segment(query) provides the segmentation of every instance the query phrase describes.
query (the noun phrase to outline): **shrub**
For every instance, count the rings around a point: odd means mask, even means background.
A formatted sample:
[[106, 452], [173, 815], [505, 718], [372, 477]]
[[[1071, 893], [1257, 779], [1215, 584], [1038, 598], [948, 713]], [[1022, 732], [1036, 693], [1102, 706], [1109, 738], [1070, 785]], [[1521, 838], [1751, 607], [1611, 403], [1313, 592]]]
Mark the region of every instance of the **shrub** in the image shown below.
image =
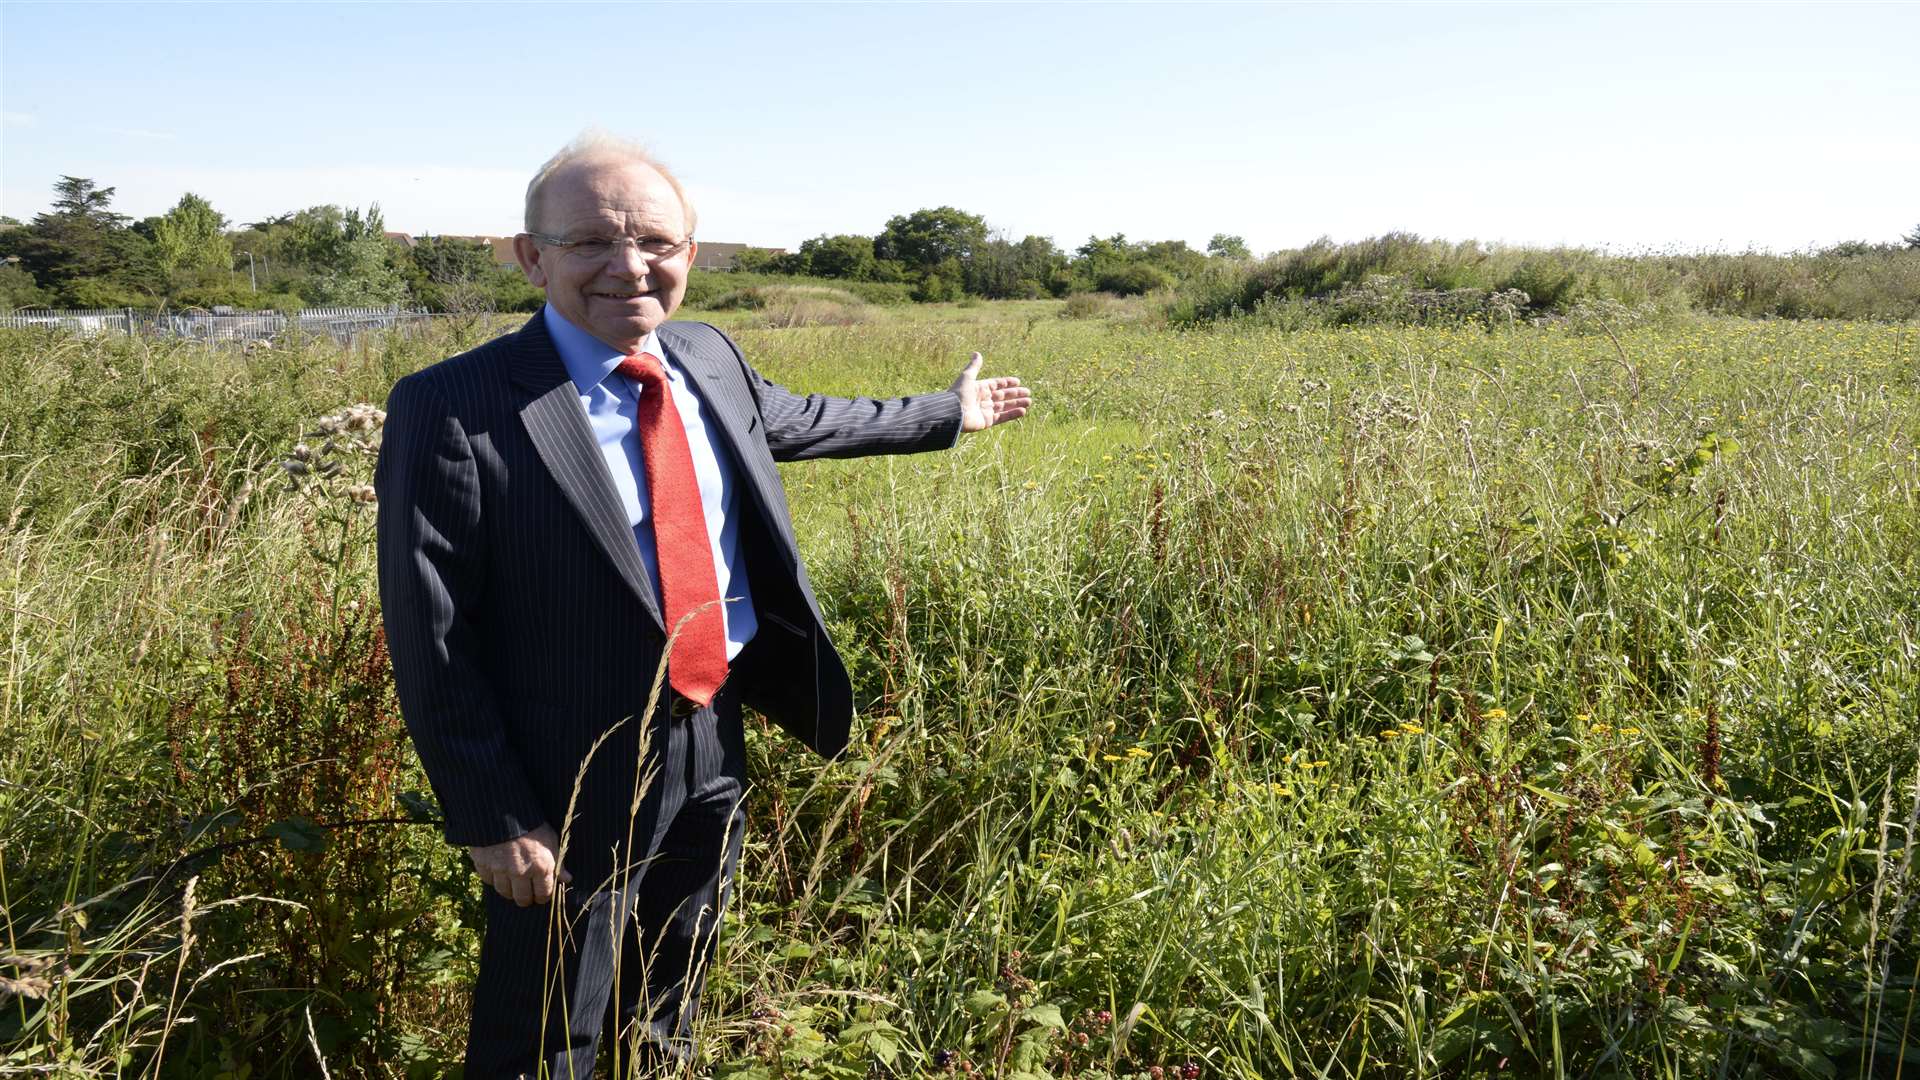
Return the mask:
[[706, 305], [711, 310], [744, 310], [759, 312], [765, 325], [772, 328], [786, 328], [816, 325], [851, 325], [866, 321], [871, 316], [871, 307], [846, 289], [815, 285], [777, 285], [773, 286], [752, 286], [719, 296]]
[[[691, 271], [684, 301], [686, 308], [718, 310], [717, 304], [732, 294], [755, 288], [777, 286], [812, 288], [823, 287], [819, 279], [793, 275], [701, 270]], [[835, 281], [831, 287], [868, 304], [886, 305], [903, 304], [911, 302], [910, 287], [904, 283], [879, 281]]]
[[1174, 279], [1166, 271], [1145, 263], [1130, 263], [1104, 268], [1095, 279], [1095, 285], [1098, 290], [1120, 296], [1142, 295], [1146, 293], [1171, 286]]
[[[1920, 311], [1920, 254], [1883, 245], [1843, 244], [1816, 254], [1774, 255], [1756, 252], [1625, 256], [1572, 248], [1524, 249], [1425, 241], [1407, 234], [1390, 234], [1343, 246], [1322, 240], [1251, 263], [1216, 260], [1205, 271], [1181, 281], [1165, 309], [1170, 322], [1183, 325], [1262, 312], [1266, 322], [1286, 307], [1285, 321], [1384, 321], [1429, 321], [1434, 310], [1456, 307], [1474, 291], [1488, 296], [1507, 291], [1525, 292], [1529, 310], [1563, 315], [1585, 300], [1611, 300], [1635, 309], [1671, 312], [1692, 308], [1710, 313], [1765, 317], [1904, 319]], [[1394, 307], [1378, 283], [1391, 280], [1424, 302]], [[1439, 295], [1460, 293], [1456, 299], [1437, 304]]]
[[1098, 316], [1104, 313], [1108, 305], [1108, 298], [1102, 293], [1078, 293], [1068, 297], [1060, 312], [1061, 317], [1072, 319], [1084, 319]]
[[0, 263], [0, 310], [46, 305], [48, 294], [39, 288], [31, 274], [17, 265]]

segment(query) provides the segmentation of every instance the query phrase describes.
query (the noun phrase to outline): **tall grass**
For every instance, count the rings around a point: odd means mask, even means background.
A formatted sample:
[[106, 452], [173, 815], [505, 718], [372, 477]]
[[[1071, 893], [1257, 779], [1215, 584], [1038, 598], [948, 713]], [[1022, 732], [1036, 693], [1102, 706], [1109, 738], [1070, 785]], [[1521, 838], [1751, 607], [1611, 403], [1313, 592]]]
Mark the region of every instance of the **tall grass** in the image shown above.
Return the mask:
[[[1164, 330], [991, 307], [847, 327], [736, 330], [745, 351], [773, 378], [824, 392], [903, 392], [943, 385], [971, 349], [1036, 385], [1039, 414], [938, 456], [788, 467], [803, 549], [854, 675], [864, 717], [847, 758], [822, 764], [753, 722], [749, 841], [701, 1031], [710, 1069], [734, 1076], [990, 1075], [1423, 1076], [1879, 1076], [1916, 1053], [1913, 838], [1920, 693], [1920, 345], [1899, 325], [1671, 321], [1597, 336], [1566, 327]], [[392, 1075], [454, 1061], [476, 917], [459, 861], [414, 825], [327, 826], [416, 815], [412, 760], [392, 756], [375, 640], [353, 630], [372, 601], [362, 528], [350, 507], [285, 490], [273, 463], [311, 422], [457, 345], [395, 341], [283, 358], [20, 335], [0, 339], [6, 505], [0, 812], [8, 980], [41, 980], [5, 1003], [7, 1067], [138, 1074], [196, 1075], [245, 1062], [259, 1075]], [[246, 773], [246, 737], [292, 718], [319, 725]], [[355, 869], [370, 864], [409, 884], [401, 894]]]

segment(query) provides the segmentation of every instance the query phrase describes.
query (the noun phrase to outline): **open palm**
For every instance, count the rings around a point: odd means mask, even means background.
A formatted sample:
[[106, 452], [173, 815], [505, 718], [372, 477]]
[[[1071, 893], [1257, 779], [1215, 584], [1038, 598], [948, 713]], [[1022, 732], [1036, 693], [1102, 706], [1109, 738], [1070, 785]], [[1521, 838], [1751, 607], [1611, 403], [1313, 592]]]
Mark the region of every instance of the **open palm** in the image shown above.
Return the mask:
[[1032, 394], [1015, 376], [1002, 376], [985, 379], [978, 378], [983, 362], [982, 354], [975, 351], [951, 387], [962, 403], [962, 432], [977, 432], [1001, 423], [1017, 419], [1026, 414], [1032, 403]]

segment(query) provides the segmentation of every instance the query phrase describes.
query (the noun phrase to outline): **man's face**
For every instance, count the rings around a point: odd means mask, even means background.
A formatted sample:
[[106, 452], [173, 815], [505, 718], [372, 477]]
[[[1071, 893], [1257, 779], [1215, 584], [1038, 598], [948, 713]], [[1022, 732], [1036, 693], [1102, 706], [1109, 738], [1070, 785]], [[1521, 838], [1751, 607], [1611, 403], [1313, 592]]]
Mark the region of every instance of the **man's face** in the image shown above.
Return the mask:
[[[516, 239], [516, 254], [531, 283], [545, 290], [548, 302], [571, 323], [618, 350], [630, 351], [679, 307], [693, 256], [692, 246], [651, 262], [631, 244], [618, 246], [607, 257], [589, 258], [574, 250], [553, 246], [523, 235]], [[590, 238], [687, 240], [684, 208], [670, 183], [646, 164], [621, 159], [590, 159], [571, 163], [546, 181], [538, 204], [537, 232], [572, 242]]]

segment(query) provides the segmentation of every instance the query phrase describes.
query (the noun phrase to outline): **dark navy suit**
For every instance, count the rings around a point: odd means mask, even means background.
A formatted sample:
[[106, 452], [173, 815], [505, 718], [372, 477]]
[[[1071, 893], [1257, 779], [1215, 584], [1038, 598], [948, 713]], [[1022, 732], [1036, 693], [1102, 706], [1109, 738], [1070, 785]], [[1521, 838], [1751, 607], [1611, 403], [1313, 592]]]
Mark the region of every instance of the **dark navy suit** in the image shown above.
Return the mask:
[[740, 540], [759, 626], [711, 707], [690, 711], [663, 686], [653, 715], [643, 716], [665, 639], [656, 599], [627, 517], [567, 370], [538, 315], [521, 330], [402, 379], [392, 391], [378, 472], [380, 589], [400, 703], [420, 758], [446, 815], [448, 840], [463, 846], [490, 846], [547, 823], [563, 834], [563, 863], [574, 879], [555, 904], [521, 909], [490, 891], [466, 1076], [590, 1075], [601, 1032], [631, 1020], [654, 1050], [681, 1057], [741, 839], [741, 703], [761, 711], [818, 753], [831, 756], [845, 747], [853, 705], [849, 677], [831, 643], [795, 543], [776, 460], [910, 452], [951, 447], [960, 432], [960, 400], [950, 392], [884, 401], [796, 395], [757, 374], [726, 335], [703, 323], [663, 323], [657, 338], [712, 412], [742, 487]]

